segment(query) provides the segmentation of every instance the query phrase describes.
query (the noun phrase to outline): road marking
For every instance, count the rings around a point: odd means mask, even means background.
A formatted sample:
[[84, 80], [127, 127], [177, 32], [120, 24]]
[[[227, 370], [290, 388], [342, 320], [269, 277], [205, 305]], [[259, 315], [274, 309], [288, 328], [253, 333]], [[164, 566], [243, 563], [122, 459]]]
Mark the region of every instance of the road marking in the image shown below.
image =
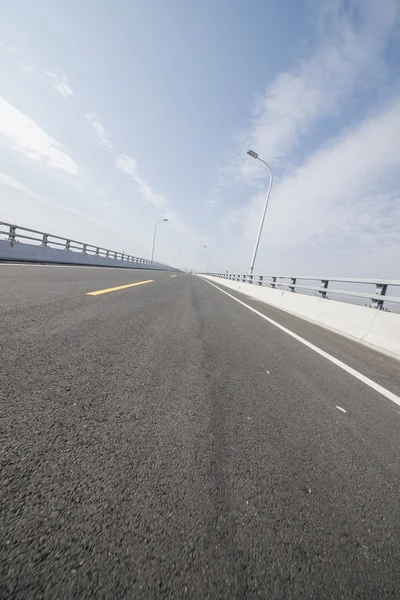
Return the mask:
[[170, 276], [172, 277], [170, 278], [178, 276], [175, 274]]
[[348, 412], [347, 411], [341, 407], [340, 406], [336, 406], [336, 408], [344, 413]]
[[87, 295], [95, 296], [107, 293], [116, 291], [133, 287], [153, 282], [155, 280], [148, 280], [144, 281], [133, 283], [105, 289], [87, 293]]
[[224, 290], [207, 280], [201, 278], [209, 284], [228, 296], [240, 304], [246, 307], [253, 312], [292, 337], [326, 359], [342, 369], [348, 373], [385, 397], [400, 406], [400, 397], [385, 388], [351, 367], [321, 349], [280, 324]]

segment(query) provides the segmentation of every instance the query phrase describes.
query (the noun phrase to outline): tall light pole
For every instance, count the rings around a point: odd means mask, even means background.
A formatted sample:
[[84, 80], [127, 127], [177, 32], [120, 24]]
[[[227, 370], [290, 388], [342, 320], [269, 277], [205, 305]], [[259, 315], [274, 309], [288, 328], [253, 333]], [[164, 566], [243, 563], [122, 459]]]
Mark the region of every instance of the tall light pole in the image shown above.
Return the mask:
[[[175, 250], [174, 257], [174, 265], [175, 267], [179, 266], [177, 264], [177, 253]], [[182, 251], [182, 249], [179, 249], [179, 253], [183, 252]], [[180, 262], [181, 255], [180, 253], [179, 256], [179, 260]]]
[[152, 253], [151, 260], [153, 263], [154, 255], [155, 243], [156, 239], [156, 235], [157, 227], [159, 223], [168, 221], [167, 217], [166, 219], [162, 219], [155, 224], [153, 240]]
[[260, 240], [263, 228], [264, 222], [269, 200], [271, 190], [273, 181], [273, 176], [272, 171], [270, 167], [267, 162], [260, 158], [257, 153], [251, 150], [248, 150], [247, 153], [248, 154], [255, 159], [257, 159], [264, 163], [267, 167], [269, 171], [270, 176], [270, 180], [265, 202], [265, 204], [259, 229], [254, 250], [249, 271], [249, 275], [252, 275], [255, 263], [259, 245]]
[[207, 251], [206, 268], [206, 273], [208, 272], [208, 268], [209, 256], [209, 248], [207, 246], [203, 245], [203, 249], [204, 247]]

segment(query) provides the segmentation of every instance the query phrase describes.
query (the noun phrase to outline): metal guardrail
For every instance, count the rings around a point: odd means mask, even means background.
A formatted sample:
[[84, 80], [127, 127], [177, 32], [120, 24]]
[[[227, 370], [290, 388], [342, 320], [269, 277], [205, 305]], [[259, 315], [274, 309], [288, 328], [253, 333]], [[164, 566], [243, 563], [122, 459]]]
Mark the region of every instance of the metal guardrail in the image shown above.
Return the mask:
[[[324, 298], [328, 298], [328, 294], [333, 295], [346, 296], [372, 300], [371, 306], [372, 308], [388, 310], [384, 306], [384, 302], [389, 302], [400, 304], [400, 297], [387, 295], [387, 289], [391, 286], [398, 286], [400, 291], [400, 280], [363, 279], [351, 278], [305, 276], [254, 275], [226, 273], [207, 274], [234, 281], [262, 286], [266, 285], [272, 288], [286, 289], [294, 293], [298, 290], [304, 290], [307, 292], [316, 292], [319, 297]], [[371, 293], [352, 290], [347, 290], [332, 288], [328, 288], [329, 282], [337, 282], [346, 284], [369, 285], [374, 285], [375, 289]], [[319, 281], [321, 285], [315, 286], [297, 282]]]
[[[6, 235], [8, 240], [13, 243], [22, 240], [27, 240], [32, 241], [43, 247], [54, 247], [68, 251], [80, 252], [86, 254], [120, 260], [138, 264], [159, 266], [165, 268], [166, 265], [149, 260], [114, 251], [97, 246], [58, 236], [0, 221], [0, 234]], [[4, 226], [8, 230], [3, 230]]]

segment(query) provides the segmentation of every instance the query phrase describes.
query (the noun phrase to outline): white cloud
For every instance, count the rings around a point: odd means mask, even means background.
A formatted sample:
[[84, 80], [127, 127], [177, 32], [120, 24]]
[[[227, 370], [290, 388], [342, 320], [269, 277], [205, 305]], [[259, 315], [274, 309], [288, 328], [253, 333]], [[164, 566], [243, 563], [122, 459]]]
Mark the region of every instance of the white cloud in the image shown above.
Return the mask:
[[32, 65], [27, 62], [23, 61], [21, 63], [21, 67], [23, 71], [27, 74], [31, 74], [34, 73], [34, 69]]
[[10, 46], [1, 41], [0, 42], [0, 48], [13, 55], [17, 55], [18, 53], [17, 49], [13, 46]]
[[[290, 175], [285, 177], [273, 187], [259, 255], [259, 267], [266, 262], [278, 265], [288, 261], [287, 269], [294, 269], [296, 264], [304, 263], [303, 270], [323, 262], [325, 274], [329, 269], [341, 275], [357, 268], [362, 270], [360, 276], [368, 272], [374, 275], [385, 272], [387, 276], [400, 277], [400, 265], [398, 259], [400, 251], [400, 191], [399, 184], [400, 162], [400, 98], [397, 98], [379, 113], [366, 119], [359, 125], [346, 131], [313, 154]], [[224, 222], [230, 226], [240, 225], [245, 228], [245, 245], [251, 247], [259, 221], [265, 196], [257, 194], [249, 204], [227, 214]]]
[[93, 126], [96, 136], [98, 143], [110, 149], [114, 149], [113, 145], [111, 141], [110, 137], [106, 131], [99, 117], [93, 112], [89, 112], [85, 114], [85, 117], [89, 123]]
[[[7, 174], [0, 172], [0, 186], [2, 186], [21, 193], [22, 194], [33, 200], [39, 201], [55, 210], [69, 213], [94, 225], [110, 231], [117, 231], [117, 229], [108, 222], [94, 215], [84, 213], [72, 206], [65, 205], [49, 200]], [[25, 214], [20, 217], [25, 218]], [[18, 219], [17, 224], [21, 224]], [[25, 223], [23, 223], [28, 226], [30, 224]]]
[[[311, 56], [278, 75], [258, 100], [250, 127], [237, 137], [237, 154], [230, 159], [233, 166], [223, 167], [219, 184], [227, 188], [241, 184], [241, 190], [251, 199], [225, 212], [223, 236], [235, 231], [234, 251], [225, 255], [226, 269], [247, 269], [261, 216], [268, 179], [265, 165], [246, 156], [246, 148], [252, 148], [271, 164], [276, 176], [259, 251], [256, 268], [258, 272], [285, 271], [332, 275], [400, 277], [400, 193], [399, 184], [400, 162], [400, 97], [394, 96], [391, 101], [372, 112], [368, 100], [377, 96], [368, 92], [376, 88], [386, 94], [391, 80], [389, 67], [385, 61], [387, 45], [398, 30], [400, 6], [397, 0], [339, 0], [335, 2], [323, 0], [317, 3], [317, 42]], [[330, 129], [325, 127], [331, 117], [354, 122], [352, 126], [342, 126], [341, 132], [331, 137]], [[356, 121], [352, 113], [353, 100], [358, 101], [362, 95], [364, 115], [358, 110]], [[318, 132], [317, 138], [310, 135]]]
[[119, 170], [135, 178], [137, 174], [137, 163], [134, 159], [130, 157], [125, 155], [120, 155], [122, 156], [118, 156], [115, 162], [115, 167]]
[[162, 195], [154, 191], [152, 187], [139, 175], [137, 162], [131, 157], [124, 155], [116, 157], [115, 167], [119, 170], [129, 175], [138, 186], [142, 197], [148, 202], [160, 210], [161, 214], [170, 221], [175, 230], [186, 236], [188, 235], [188, 229], [176, 211], [172, 209], [167, 199]]
[[48, 80], [53, 86], [59, 94], [60, 94], [64, 97], [74, 96], [74, 93], [69, 84], [67, 76], [58, 71], [54, 72], [55, 71], [46, 71], [45, 75]]
[[139, 176], [137, 163], [133, 158], [126, 156], [118, 156], [115, 162], [116, 168], [129, 175], [137, 184], [141, 194], [144, 199], [151, 204], [160, 209], [165, 209], [169, 207], [169, 204], [166, 198], [162, 195], [154, 191], [150, 185], [143, 179]]
[[156, 207], [160, 209], [164, 209], [168, 208], [169, 204], [166, 198], [162, 195], [154, 191], [148, 183], [138, 176], [137, 175], [134, 179], [138, 185], [141, 194], [144, 199]]
[[215, 208], [217, 205], [217, 199], [215, 198], [209, 197], [211, 198], [207, 198], [203, 203], [203, 207], [206, 208], [210, 208], [208, 209]]
[[231, 183], [258, 184], [264, 176], [263, 168], [246, 157], [245, 150], [251, 148], [258, 152], [265, 160], [273, 162], [275, 166], [287, 160], [289, 155], [300, 144], [301, 138], [312, 132], [319, 119], [337, 114], [342, 108], [344, 100], [352, 95], [354, 91], [377, 84], [384, 71], [382, 56], [389, 37], [398, 21], [399, 13], [399, 4], [397, 0], [354, 0], [350, 2], [325, 0], [318, 3], [319, 35], [317, 49], [309, 59], [301, 62], [289, 71], [280, 73], [259, 98], [251, 125], [248, 131], [238, 136], [238, 152], [233, 161], [233, 167], [228, 166], [222, 171], [221, 183]]
[[79, 173], [79, 168], [75, 161], [67, 154], [64, 151], [62, 145], [45, 132], [36, 122], [0, 97], [0, 136], [14, 149], [20, 152], [25, 156], [32, 160], [41, 162], [49, 168], [75, 175]]
[[12, 177], [4, 173], [0, 172], [0, 185], [4, 186], [22, 193], [29, 197], [33, 199], [40, 200], [41, 196], [23, 184], [16, 180]]

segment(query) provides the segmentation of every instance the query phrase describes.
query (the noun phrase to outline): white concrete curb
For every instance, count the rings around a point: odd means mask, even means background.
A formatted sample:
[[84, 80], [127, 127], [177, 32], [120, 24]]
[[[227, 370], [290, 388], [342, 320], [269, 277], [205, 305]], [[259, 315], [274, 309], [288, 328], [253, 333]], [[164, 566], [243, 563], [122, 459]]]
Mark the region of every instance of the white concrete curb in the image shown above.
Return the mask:
[[359, 306], [283, 290], [278, 290], [253, 284], [236, 282], [212, 276], [200, 275], [202, 277], [225, 287], [242, 293], [252, 298], [259, 300], [358, 341], [393, 357], [400, 359], [400, 314], [376, 310], [368, 307]]

